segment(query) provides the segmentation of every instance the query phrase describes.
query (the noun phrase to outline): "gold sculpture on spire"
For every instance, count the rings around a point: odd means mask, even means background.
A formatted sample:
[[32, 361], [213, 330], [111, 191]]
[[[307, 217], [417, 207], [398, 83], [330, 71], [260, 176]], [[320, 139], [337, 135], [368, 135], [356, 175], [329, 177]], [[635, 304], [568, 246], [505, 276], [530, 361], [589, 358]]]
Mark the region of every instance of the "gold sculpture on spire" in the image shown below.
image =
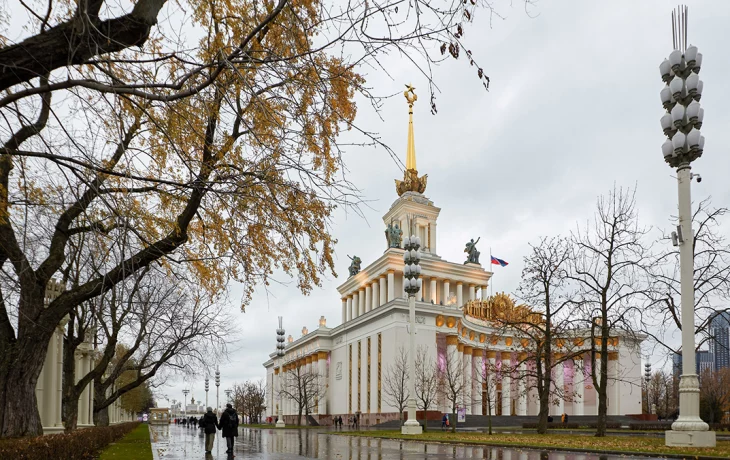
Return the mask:
[[407, 84], [404, 93], [406, 99], [409, 107], [409, 116], [408, 137], [406, 161], [406, 168], [404, 172], [404, 180], [396, 180], [396, 189], [399, 196], [403, 195], [406, 191], [412, 191], [422, 193], [425, 191], [427, 182], [427, 174], [419, 178], [416, 166], [415, 143], [413, 125], [413, 105], [417, 99], [415, 92], [415, 88], [411, 84]]

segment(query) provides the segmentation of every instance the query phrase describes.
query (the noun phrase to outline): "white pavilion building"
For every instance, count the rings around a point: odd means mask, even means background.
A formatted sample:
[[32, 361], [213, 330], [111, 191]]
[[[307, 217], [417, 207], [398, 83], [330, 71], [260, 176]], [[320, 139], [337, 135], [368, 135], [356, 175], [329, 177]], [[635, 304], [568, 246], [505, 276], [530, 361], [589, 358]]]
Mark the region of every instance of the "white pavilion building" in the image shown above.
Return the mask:
[[[448, 261], [439, 256], [437, 231], [440, 209], [425, 195], [426, 177], [417, 177], [412, 119], [413, 92], [409, 89], [406, 93], [410, 109], [407, 159], [404, 181], [396, 181], [398, 196], [383, 217], [387, 241], [384, 253], [337, 287], [341, 298], [341, 324], [332, 328], [327, 327], [323, 317], [318, 328], [295, 340], [290, 335], [283, 358], [277, 358], [275, 350], [264, 364], [267, 374], [267, 416], [277, 417], [282, 373], [308, 372], [317, 374], [325, 396], [316, 401], [309, 414], [320, 424], [330, 425], [334, 416], [360, 415], [361, 426], [372, 425], [399, 418], [398, 408], [389, 404], [384, 393], [384, 375], [399, 353], [408, 349], [408, 302], [403, 287], [403, 248], [388, 230], [411, 228], [422, 242], [421, 261], [423, 287], [416, 301], [416, 346], [425, 349], [428, 357], [442, 371], [447, 356], [458, 354], [458, 362], [463, 363], [464, 388], [463, 403], [467, 414], [486, 415], [489, 403], [493, 415], [537, 416], [539, 407], [536, 391], [525, 376], [531, 364], [525, 360], [530, 343], [517, 331], [509, 331], [489, 320], [500, 314], [531, 313], [525, 306], [516, 306], [506, 295], [498, 295], [490, 300], [486, 292], [492, 273], [479, 264]], [[584, 336], [558, 340], [555, 346], [556, 358], [564, 360], [555, 369], [553, 379], [564, 395], [551, 409], [551, 415], [598, 415], [598, 398], [591, 381], [589, 353], [576, 352], [590, 344], [590, 331]], [[641, 414], [641, 371], [640, 338], [634, 334], [611, 338], [608, 356], [608, 415]], [[296, 423], [298, 410], [296, 402], [284, 397], [281, 402], [285, 423]], [[439, 396], [432, 410], [449, 413], [452, 409], [445, 397]], [[487, 369], [509, 369], [509, 372], [495, 372], [491, 376]], [[486, 384], [493, 377], [495, 384]]]

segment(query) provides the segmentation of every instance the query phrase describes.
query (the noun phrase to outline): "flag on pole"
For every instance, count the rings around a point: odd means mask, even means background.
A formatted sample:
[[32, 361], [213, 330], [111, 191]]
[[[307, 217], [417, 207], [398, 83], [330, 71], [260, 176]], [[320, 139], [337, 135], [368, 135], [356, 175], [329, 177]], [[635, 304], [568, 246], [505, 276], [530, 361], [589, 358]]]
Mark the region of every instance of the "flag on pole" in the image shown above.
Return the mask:
[[498, 265], [499, 265], [502, 267], [504, 267], [508, 265], [508, 262], [505, 261], [501, 259], [491, 256], [491, 264]]

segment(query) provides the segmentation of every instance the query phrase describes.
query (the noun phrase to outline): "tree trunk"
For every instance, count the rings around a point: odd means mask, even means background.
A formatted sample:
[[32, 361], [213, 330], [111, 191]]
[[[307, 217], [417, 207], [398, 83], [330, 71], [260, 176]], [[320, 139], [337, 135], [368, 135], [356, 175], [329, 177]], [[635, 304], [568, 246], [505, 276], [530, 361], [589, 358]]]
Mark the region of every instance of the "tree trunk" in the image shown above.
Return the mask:
[[457, 423], [456, 408], [456, 406], [452, 406], [452, 417], [450, 421], [451, 423], [451, 431], [454, 432], [455, 432]]
[[109, 426], [109, 421], [108, 406], [98, 410], [95, 409], [93, 413], [93, 420], [95, 426]]
[[538, 426], [537, 430], [538, 434], [547, 434], [549, 411], [549, 396], [544, 389], [540, 393], [539, 398], [540, 408], [539, 406], [538, 422]]
[[9, 437], [39, 436], [44, 434], [36, 397], [36, 384], [44, 364], [48, 346], [55, 327], [36, 327], [32, 337], [26, 337], [21, 331], [19, 340], [4, 347], [5, 353], [0, 362], [0, 437], [4, 438]]

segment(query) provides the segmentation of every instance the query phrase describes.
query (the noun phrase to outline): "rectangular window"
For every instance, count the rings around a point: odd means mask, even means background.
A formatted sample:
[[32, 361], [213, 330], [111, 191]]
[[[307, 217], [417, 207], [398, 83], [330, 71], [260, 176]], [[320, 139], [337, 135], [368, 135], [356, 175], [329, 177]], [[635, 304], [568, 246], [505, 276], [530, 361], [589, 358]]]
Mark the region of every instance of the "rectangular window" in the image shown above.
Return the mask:
[[352, 343], [349, 346], [349, 353], [348, 362], [349, 360], [348, 369], [348, 413], [352, 413]]
[[366, 382], [367, 388], [367, 413], [370, 413], [371, 403], [371, 339], [369, 336], [367, 339], [367, 384]]
[[381, 408], [382, 394], [381, 388], [382, 384], [381, 378], [382, 374], [382, 334], [378, 333], [378, 343], [377, 366], [377, 410], [379, 414], [382, 410]]
[[362, 372], [361, 359], [362, 355], [361, 352], [361, 348], [362, 342], [358, 340], [357, 354], [358, 352], [357, 359], [358, 374], [357, 387], [357, 410], [361, 412], [361, 390]]

